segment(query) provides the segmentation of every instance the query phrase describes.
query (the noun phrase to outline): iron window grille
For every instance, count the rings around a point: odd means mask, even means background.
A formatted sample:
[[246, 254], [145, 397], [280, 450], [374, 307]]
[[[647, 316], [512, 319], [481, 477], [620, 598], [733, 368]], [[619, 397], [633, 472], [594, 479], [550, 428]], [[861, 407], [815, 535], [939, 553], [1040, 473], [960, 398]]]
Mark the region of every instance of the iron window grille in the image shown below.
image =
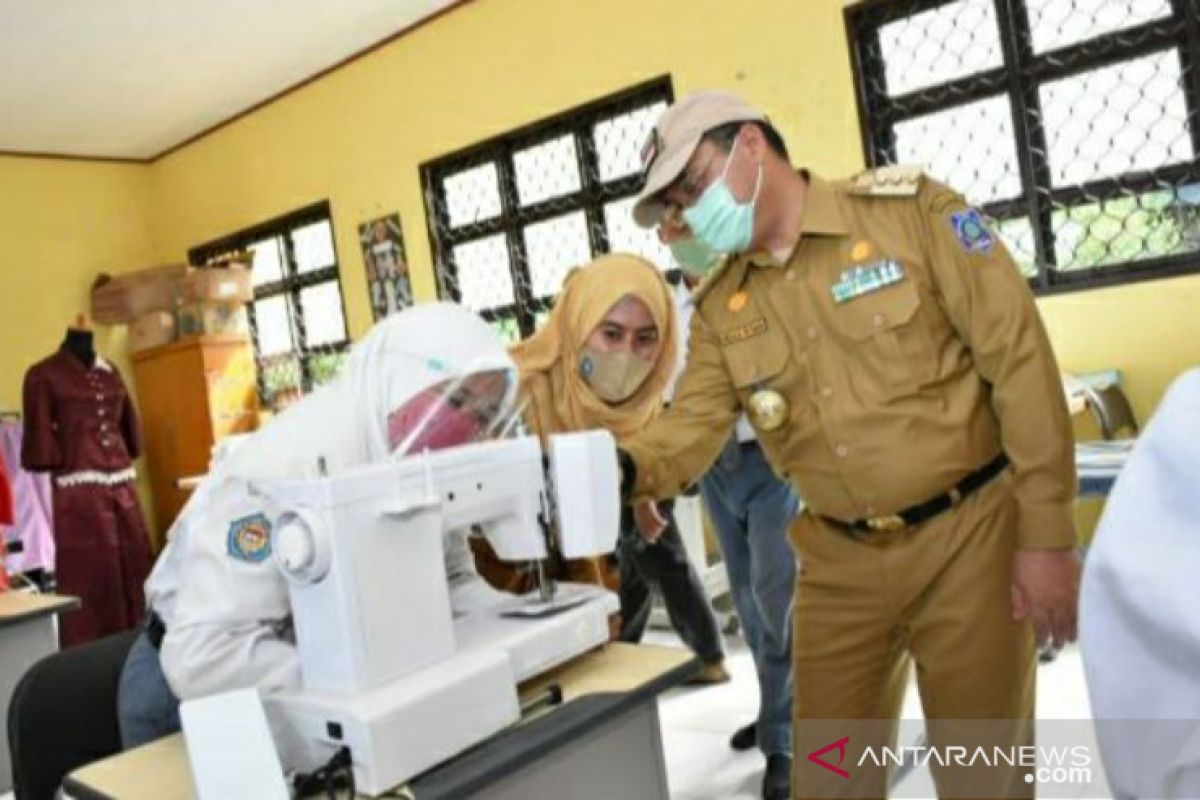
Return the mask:
[[872, 166], [914, 162], [961, 191], [988, 216], [1038, 293], [1051, 293], [1200, 271], [1200, 0], [869, 0], [845, 10], [860, 113], [865, 160]]
[[329, 204], [321, 202], [189, 250], [189, 262], [200, 267], [209, 264], [232, 252], [253, 252], [254, 301], [246, 304], [256, 361], [260, 397], [266, 406], [278, 409], [334, 377], [343, 365], [350, 346]]
[[633, 199], [643, 184], [641, 153], [655, 120], [674, 98], [670, 78], [663, 76], [428, 162], [420, 168], [440, 297], [461, 303], [495, 324], [509, 341], [529, 336], [546, 316], [567, 272], [601, 253], [624, 251], [641, 254], [672, 274], [670, 252], [653, 233], [635, 227], [630, 214]]

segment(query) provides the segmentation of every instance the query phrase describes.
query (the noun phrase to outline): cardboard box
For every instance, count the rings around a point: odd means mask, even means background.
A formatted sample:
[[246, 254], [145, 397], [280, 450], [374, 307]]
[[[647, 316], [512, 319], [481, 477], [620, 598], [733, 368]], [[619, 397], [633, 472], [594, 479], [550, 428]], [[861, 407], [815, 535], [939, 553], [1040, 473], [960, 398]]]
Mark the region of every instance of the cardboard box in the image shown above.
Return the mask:
[[173, 311], [176, 305], [180, 284], [187, 273], [187, 265], [176, 264], [150, 268], [113, 276], [103, 275], [98, 278], [91, 291], [91, 317], [99, 325], [128, 324], [152, 311]]
[[244, 305], [240, 303], [210, 303], [191, 303], [181, 307], [178, 313], [178, 331], [180, 338], [198, 335], [222, 335], [249, 336], [248, 316]]
[[139, 317], [130, 325], [128, 335], [128, 345], [131, 352], [135, 353], [175, 341], [177, 328], [174, 314], [164, 311], [156, 311]]
[[227, 303], [244, 303], [253, 300], [254, 295], [250, 269], [242, 264], [232, 264], [224, 268], [211, 267], [189, 270], [182, 282], [181, 291], [181, 302], [185, 305], [216, 302]]
[[255, 253], [250, 250], [228, 252], [209, 260], [205, 264], [206, 267], [225, 268], [232, 266], [240, 266], [248, 270], [252, 269]]

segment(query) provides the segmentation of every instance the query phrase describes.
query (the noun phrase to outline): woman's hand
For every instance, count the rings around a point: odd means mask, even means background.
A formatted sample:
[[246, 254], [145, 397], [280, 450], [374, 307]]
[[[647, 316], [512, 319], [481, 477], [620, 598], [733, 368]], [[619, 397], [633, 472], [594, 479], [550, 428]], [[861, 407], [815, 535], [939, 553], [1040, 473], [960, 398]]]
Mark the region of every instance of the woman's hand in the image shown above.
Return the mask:
[[640, 534], [649, 542], [654, 543], [661, 536], [667, 525], [667, 521], [659, 511], [657, 503], [650, 500], [634, 503], [633, 510], [634, 520]]

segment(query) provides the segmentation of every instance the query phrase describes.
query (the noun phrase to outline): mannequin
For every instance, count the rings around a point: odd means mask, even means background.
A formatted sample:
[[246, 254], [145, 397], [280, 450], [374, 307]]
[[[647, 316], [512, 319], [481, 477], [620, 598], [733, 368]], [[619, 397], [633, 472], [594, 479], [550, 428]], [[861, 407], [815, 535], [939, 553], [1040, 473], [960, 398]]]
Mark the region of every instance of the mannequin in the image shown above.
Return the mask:
[[62, 346], [89, 368], [95, 365], [96, 355], [94, 344], [94, 335], [88, 324], [86, 314], [77, 314], [75, 321], [67, 330]]
[[137, 495], [133, 462], [142, 452], [136, 412], [124, 382], [115, 367], [98, 356], [86, 315], [78, 314], [56, 353], [32, 366], [25, 376], [21, 464], [27, 471], [50, 473], [52, 484], [53, 532], [56, 553], [55, 570], [60, 592], [81, 598], [82, 609], [60, 620], [60, 645], [67, 647], [132, 628], [140, 622], [144, 611], [143, 583], [151, 566], [149, 542]]

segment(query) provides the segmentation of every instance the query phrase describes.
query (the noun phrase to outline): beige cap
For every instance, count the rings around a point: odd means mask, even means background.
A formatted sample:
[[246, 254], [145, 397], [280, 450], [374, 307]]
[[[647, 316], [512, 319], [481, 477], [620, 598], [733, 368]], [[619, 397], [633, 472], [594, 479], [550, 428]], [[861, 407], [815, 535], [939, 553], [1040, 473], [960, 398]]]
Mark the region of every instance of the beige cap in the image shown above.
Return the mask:
[[642, 151], [643, 170], [646, 174], [646, 183], [633, 208], [633, 216], [636, 223], [645, 228], [656, 227], [666, 207], [656, 196], [665, 189], [682, 173], [704, 134], [717, 127], [734, 122], [757, 120], [765, 122], [765, 115], [752, 107], [735, 94], [721, 91], [703, 91], [691, 94], [666, 110], [659, 119]]

